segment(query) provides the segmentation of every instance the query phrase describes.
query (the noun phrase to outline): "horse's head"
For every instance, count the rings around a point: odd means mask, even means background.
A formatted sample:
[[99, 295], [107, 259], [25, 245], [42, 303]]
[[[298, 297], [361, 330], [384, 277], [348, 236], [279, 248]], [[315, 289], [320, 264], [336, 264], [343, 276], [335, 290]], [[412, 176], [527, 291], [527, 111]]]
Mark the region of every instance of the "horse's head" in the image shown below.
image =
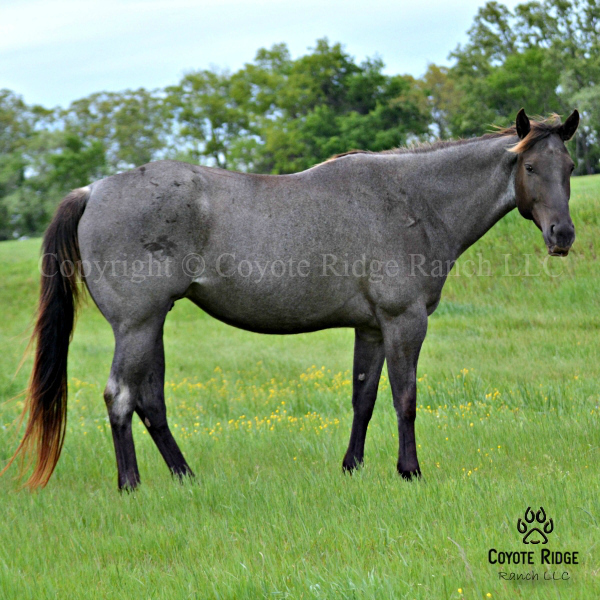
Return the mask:
[[575, 229], [569, 213], [570, 179], [574, 166], [564, 142], [569, 140], [574, 134], [579, 124], [579, 113], [575, 110], [562, 125], [558, 120], [531, 122], [522, 108], [516, 117], [516, 133], [521, 140], [510, 150], [518, 154], [517, 169], [515, 181], [516, 200], [517, 206], [522, 216], [533, 221], [542, 232], [549, 254], [553, 256], [566, 256], [575, 239]]

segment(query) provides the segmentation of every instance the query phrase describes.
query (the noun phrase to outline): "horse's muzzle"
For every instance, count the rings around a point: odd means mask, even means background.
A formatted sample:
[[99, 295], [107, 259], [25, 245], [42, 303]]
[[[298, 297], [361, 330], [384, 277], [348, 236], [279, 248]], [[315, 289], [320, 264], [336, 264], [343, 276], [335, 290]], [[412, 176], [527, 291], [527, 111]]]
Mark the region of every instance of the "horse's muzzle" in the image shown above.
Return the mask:
[[575, 229], [571, 220], [569, 219], [565, 221], [551, 225], [548, 233], [547, 242], [548, 251], [551, 256], [567, 256], [571, 247], [575, 239]]

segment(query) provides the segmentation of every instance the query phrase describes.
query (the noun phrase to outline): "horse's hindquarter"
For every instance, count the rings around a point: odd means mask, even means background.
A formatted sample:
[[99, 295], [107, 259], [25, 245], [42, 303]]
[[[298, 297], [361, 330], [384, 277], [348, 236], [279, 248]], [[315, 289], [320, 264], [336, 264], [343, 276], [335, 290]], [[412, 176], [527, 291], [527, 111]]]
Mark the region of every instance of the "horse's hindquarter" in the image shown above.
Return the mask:
[[111, 323], [140, 319], [170, 306], [173, 300], [183, 296], [191, 281], [184, 268], [184, 257], [196, 251], [208, 237], [208, 224], [202, 204], [202, 180], [191, 165], [170, 161], [159, 161], [95, 182], [78, 230], [79, 243], [88, 288], [97, 305]]

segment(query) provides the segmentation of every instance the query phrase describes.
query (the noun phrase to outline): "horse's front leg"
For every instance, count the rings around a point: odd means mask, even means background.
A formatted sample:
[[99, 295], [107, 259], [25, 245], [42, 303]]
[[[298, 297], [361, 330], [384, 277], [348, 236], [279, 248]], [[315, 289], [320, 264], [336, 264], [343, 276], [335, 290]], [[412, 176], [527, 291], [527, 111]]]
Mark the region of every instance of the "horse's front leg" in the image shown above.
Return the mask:
[[416, 416], [416, 372], [419, 353], [426, 334], [427, 326], [427, 314], [424, 307], [414, 307], [397, 316], [391, 317], [386, 315], [382, 319], [386, 361], [398, 423], [399, 451], [397, 470], [403, 478], [409, 480], [413, 477], [420, 477], [421, 473], [417, 456], [414, 425]]
[[351, 471], [363, 463], [365, 441], [368, 425], [371, 418], [376, 400], [380, 377], [385, 357], [383, 339], [379, 331], [364, 331], [356, 330], [355, 337], [353, 375], [353, 389], [352, 402], [354, 414], [351, 434], [348, 449], [343, 460], [343, 471]]

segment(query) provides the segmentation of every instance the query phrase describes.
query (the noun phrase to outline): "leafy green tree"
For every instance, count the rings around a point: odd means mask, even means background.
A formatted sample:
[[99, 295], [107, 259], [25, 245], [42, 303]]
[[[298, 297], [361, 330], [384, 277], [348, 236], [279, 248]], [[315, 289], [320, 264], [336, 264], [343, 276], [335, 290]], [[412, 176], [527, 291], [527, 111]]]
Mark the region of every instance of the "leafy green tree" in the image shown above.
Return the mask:
[[27, 163], [24, 157], [24, 151], [27, 141], [33, 130], [33, 119], [21, 97], [8, 90], [0, 90], [0, 240], [7, 239], [11, 236], [12, 231], [9, 205], [11, 196], [15, 195], [24, 182]]
[[203, 70], [185, 75], [179, 85], [167, 88], [168, 101], [173, 117], [179, 128], [177, 133], [186, 145], [187, 153], [192, 160], [200, 161], [204, 158], [210, 158], [209, 163], [222, 168], [231, 167], [229, 157], [231, 145], [248, 131], [248, 114], [245, 104], [249, 99], [248, 86], [242, 85], [228, 73], [211, 70]]
[[168, 89], [168, 101], [178, 128], [177, 133], [189, 158], [222, 167], [265, 173], [287, 173], [305, 169], [335, 154], [357, 147], [374, 150], [385, 149], [405, 142], [411, 136], [423, 136], [428, 134], [428, 112], [425, 97], [416, 82], [410, 77], [391, 77], [383, 74], [383, 63], [378, 59], [367, 60], [359, 64], [338, 44], [332, 44], [322, 38], [309, 53], [293, 61], [285, 44], [259, 50], [254, 61], [233, 74], [212, 70], [204, 70], [186, 75], [179, 84]]
[[595, 0], [544, 0], [526, 2], [515, 7], [514, 13], [498, 2], [489, 2], [480, 9], [469, 32], [469, 43], [457, 48], [451, 55], [456, 61], [449, 74], [460, 97], [459, 107], [454, 107], [443, 114], [443, 119], [448, 122], [454, 135], [480, 135], [491, 123], [508, 124], [520, 107], [525, 107], [530, 114], [568, 113], [580, 103], [583, 119], [573, 144], [578, 165], [577, 172], [588, 173], [600, 171], [599, 154], [597, 148], [600, 135], [596, 110], [597, 87], [600, 80], [600, 4]]
[[443, 140], [448, 139], [456, 128], [453, 121], [459, 116], [461, 107], [462, 93], [457, 86], [455, 78], [451, 76], [449, 68], [433, 64], [429, 64], [426, 72], [422, 79], [418, 80], [417, 84], [421, 89], [424, 95], [430, 120], [430, 126], [434, 135]]
[[272, 95], [268, 113], [257, 117], [255, 132], [261, 140], [255, 147], [254, 170], [262, 172], [287, 173], [305, 169], [335, 154], [357, 148], [372, 150], [382, 150], [404, 143], [412, 136], [423, 136], [427, 134], [428, 119], [424, 95], [411, 77], [391, 77], [383, 74], [383, 62], [378, 59], [370, 59], [358, 64], [345, 52], [340, 44], [331, 44], [324, 38], [318, 41], [312, 52], [294, 61], [279, 61], [271, 74], [271, 81], [277, 81], [275, 88], [281, 93]]
[[8, 90], [0, 90], [0, 239], [7, 239], [14, 236], [37, 231], [36, 217], [44, 212], [43, 201], [30, 184], [32, 178], [35, 174], [31, 166], [39, 155], [37, 141], [52, 121], [53, 112], [38, 106], [27, 106], [21, 97]]
[[105, 150], [101, 141], [97, 140], [91, 142], [86, 145], [82, 139], [72, 133], [66, 133], [60, 153], [49, 155], [49, 161], [53, 168], [48, 177], [49, 184], [57, 184], [60, 188], [67, 190], [83, 186], [100, 177], [105, 169], [106, 161]]
[[[118, 93], [110, 92], [96, 93], [72, 103], [68, 109], [60, 112], [59, 119], [65, 132], [66, 152], [73, 151], [72, 140], [73, 136], [79, 138], [85, 147], [94, 146], [97, 152], [101, 145], [105, 152], [105, 173], [110, 174], [147, 163], [160, 157], [168, 143], [171, 126], [164, 102], [164, 94], [160, 92], [151, 92], [142, 88]], [[88, 156], [82, 155], [82, 160], [87, 160]]]

